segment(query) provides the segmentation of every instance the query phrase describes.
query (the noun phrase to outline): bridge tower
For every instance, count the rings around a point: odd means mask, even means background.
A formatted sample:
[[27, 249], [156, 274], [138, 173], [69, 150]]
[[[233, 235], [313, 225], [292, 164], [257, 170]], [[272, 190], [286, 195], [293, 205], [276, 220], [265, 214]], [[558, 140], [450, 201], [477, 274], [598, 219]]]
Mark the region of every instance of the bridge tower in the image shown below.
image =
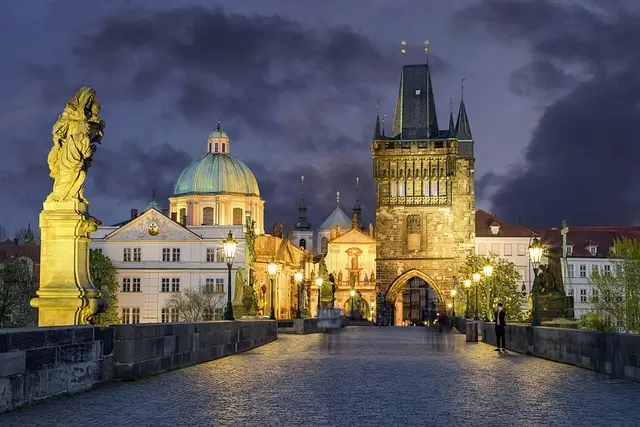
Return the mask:
[[391, 135], [385, 136], [384, 125], [380, 128], [378, 115], [372, 143], [373, 171], [376, 184], [376, 270], [377, 290], [387, 303], [386, 308], [378, 306], [378, 314], [396, 324], [408, 317], [400, 312], [408, 308], [406, 289], [409, 283], [424, 281], [431, 290], [426, 295], [433, 295], [439, 308], [450, 301], [450, 294], [458, 269], [475, 247], [474, 144], [464, 102], [462, 84], [460, 105], [455, 123], [450, 102], [449, 125], [445, 130], [439, 129], [430, 68], [427, 64], [405, 65], [402, 70]]

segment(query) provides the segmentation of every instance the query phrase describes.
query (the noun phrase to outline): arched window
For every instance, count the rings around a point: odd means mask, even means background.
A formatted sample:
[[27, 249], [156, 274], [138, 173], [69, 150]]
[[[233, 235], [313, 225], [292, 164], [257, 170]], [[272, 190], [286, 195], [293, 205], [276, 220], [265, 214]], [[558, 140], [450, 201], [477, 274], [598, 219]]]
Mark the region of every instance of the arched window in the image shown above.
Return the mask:
[[214, 221], [214, 209], [211, 207], [205, 207], [203, 210], [203, 217], [202, 224], [205, 225], [213, 225]]
[[242, 208], [234, 208], [233, 211], [233, 225], [243, 225], [243, 213]]
[[179, 212], [180, 213], [179, 218], [180, 216], [180, 223], [183, 224], [185, 223], [186, 217], [186, 208], [181, 208]]
[[439, 184], [437, 180], [433, 180], [435, 181], [431, 181], [431, 191], [430, 195], [433, 196], [438, 196], [439, 194]]
[[398, 183], [398, 196], [401, 197], [405, 197], [406, 189], [406, 183], [403, 181], [402, 181]]
[[423, 195], [425, 196], [429, 196], [430, 194], [430, 185], [429, 181], [424, 181], [423, 190]]
[[218, 150], [218, 143], [215, 143], [215, 151], [217, 154]]
[[226, 144], [224, 143], [222, 143], [222, 153], [225, 153], [226, 151]]
[[299, 247], [303, 249], [306, 249], [306, 240], [304, 239], [300, 239], [299, 242]]
[[325, 253], [327, 253], [328, 249], [328, 240], [326, 236], [321, 238], [321, 248], [320, 252], [324, 254]]
[[210, 142], [208, 145], [208, 150], [210, 153], [212, 149], [212, 145]]
[[392, 180], [390, 186], [391, 184], [391, 197], [397, 197], [398, 193], [398, 185], [396, 181], [394, 180]]

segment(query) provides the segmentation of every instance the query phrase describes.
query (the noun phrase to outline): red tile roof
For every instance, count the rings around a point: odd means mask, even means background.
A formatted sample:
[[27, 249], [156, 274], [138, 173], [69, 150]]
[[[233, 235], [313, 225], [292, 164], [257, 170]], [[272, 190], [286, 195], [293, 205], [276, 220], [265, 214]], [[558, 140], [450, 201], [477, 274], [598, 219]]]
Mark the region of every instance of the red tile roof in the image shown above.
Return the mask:
[[[640, 227], [624, 226], [619, 227], [611, 226], [604, 226], [600, 227], [596, 226], [576, 227], [568, 226], [569, 230], [567, 234], [567, 246], [573, 246], [573, 253], [567, 257], [592, 258], [607, 258], [609, 255], [609, 249], [617, 238], [628, 237], [633, 239], [640, 240]], [[555, 228], [534, 229], [542, 236], [542, 240], [547, 244], [559, 248], [562, 246], [562, 237], [560, 228], [554, 227]], [[591, 244], [597, 246], [597, 250], [596, 255], [592, 255], [587, 248]]]
[[[476, 237], [537, 237], [538, 235], [530, 229], [523, 226], [509, 224], [499, 219], [494, 215], [482, 210], [477, 210], [475, 214], [476, 220]], [[499, 225], [498, 234], [494, 235], [491, 230], [491, 225], [495, 225]]]

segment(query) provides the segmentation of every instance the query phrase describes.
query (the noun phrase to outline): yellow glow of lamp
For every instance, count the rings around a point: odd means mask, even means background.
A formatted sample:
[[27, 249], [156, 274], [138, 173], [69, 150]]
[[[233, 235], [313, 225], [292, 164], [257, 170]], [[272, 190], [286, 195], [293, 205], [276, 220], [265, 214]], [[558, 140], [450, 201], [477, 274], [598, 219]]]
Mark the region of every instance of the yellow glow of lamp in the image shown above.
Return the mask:
[[481, 274], [479, 273], [475, 273], [474, 272], [473, 277], [474, 282], [478, 283], [479, 282], [481, 278]]
[[351, 297], [353, 298], [355, 296], [356, 292], [355, 290], [351, 290], [350, 293]]
[[538, 267], [541, 261], [543, 254], [543, 248], [542, 243], [539, 238], [534, 238], [529, 248], [529, 252], [530, 260], [535, 269]]
[[228, 236], [223, 242], [223, 248], [228, 265], [229, 264], [233, 263], [238, 242], [234, 239], [231, 231], [229, 231]]
[[464, 281], [464, 287], [466, 288], [470, 288], [471, 284], [471, 280], [467, 279], [465, 280]]
[[267, 265], [267, 269], [270, 276], [275, 276], [275, 275], [277, 271], [277, 264], [276, 264], [272, 262]]
[[491, 277], [493, 272], [493, 266], [489, 265], [488, 265], [483, 268], [484, 275], [487, 277]]
[[299, 285], [302, 282], [303, 278], [303, 273], [301, 272], [296, 272], [294, 275], [295, 282], [296, 281]]
[[457, 292], [455, 289], [452, 289], [451, 292], [451, 296], [454, 297], [456, 296]]
[[320, 278], [317, 278], [315, 282], [317, 287], [320, 288], [322, 286], [323, 282], [324, 281]]
[[447, 308], [451, 309], [453, 305], [451, 304], [453, 303], [448, 303], [447, 306]]

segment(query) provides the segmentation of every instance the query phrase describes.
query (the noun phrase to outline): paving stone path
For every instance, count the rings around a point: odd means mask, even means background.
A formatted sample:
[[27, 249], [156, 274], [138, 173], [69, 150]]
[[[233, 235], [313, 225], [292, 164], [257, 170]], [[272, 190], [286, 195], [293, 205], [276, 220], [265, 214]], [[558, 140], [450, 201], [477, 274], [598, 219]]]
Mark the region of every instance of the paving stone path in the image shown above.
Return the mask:
[[516, 354], [498, 355], [488, 344], [465, 344], [463, 336], [437, 332], [424, 328], [392, 328], [352, 327], [333, 334], [300, 336], [282, 335], [278, 341], [249, 352], [139, 381], [115, 384], [70, 397], [58, 398], [36, 406], [0, 415], [0, 426], [65, 426], [431, 426], [640, 426], [640, 384], [617, 380], [579, 368]]

